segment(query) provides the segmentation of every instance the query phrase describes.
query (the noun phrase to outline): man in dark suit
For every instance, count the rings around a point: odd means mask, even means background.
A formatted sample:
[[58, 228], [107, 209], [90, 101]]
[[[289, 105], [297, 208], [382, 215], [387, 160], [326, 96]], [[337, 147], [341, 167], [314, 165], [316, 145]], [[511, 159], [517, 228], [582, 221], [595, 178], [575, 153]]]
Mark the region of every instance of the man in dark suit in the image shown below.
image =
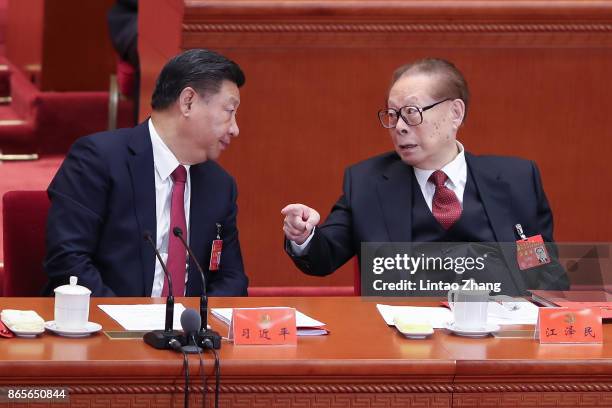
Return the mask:
[[[553, 242], [552, 214], [542, 187], [538, 169], [533, 162], [516, 158], [470, 155], [456, 139], [456, 135], [466, 116], [469, 99], [467, 84], [463, 76], [452, 63], [438, 59], [424, 59], [401, 67], [395, 72], [389, 93], [387, 107], [379, 112], [380, 125], [389, 129], [395, 151], [366, 160], [346, 169], [342, 194], [324, 224], [315, 228], [321, 218], [317, 211], [302, 204], [290, 204], [283, 209], [286, 250], [298, 267], [307, 274], [322, 276], [333, 272], [356, 254], [362, 262], [361, 243], [373, 242], [446, 243], [441, 253], [451, 253], [480, 255], [489, 254], [486, 270], [463, 275], [454, 272], [443, 274], [422, 273], [417, 275], [421, 281], [434, 277], [457, 282], [458, 277], [474, 279], [478, 282], [500, 282], [504, 294], [522, 294], [527, 289], [564, 289], [569, 285], [565, 273], [556, 263], [522, 270], [517, 267], [515, 241], [520, 238], [515, 229], [519, 223], [527, 236], [541, 235], [545, 242]], [[457, 246], [447, 244], [456, 242], [484, 244]], [[491, 243], [502, 243], [493, 252]]]
[[[202, 283], [200, 274], [173, 230], [179, 226], [204, 271], [210, 296], [246, 296], [248, 280], [244, 273], [236, 223], [236, 185], [232, 177], [214, 161], [239, 132], [236, 120], [236, 111], [240, 102], [239, 88], [246, 80], [237, 63], [211, 51], [198, 49], [185, 52], [171, 59], [160, 72], [152, 98], [152, 113], [150, 119], [133, 128], [95, 134], [84, 137], [75, 142], [48, 189], [51, 204], [47, 227], [47, 251], [45, 265], [50, 281], [49, 290], [66, 283], [71, 275], [77, 276], [79, 284], [88, 287], [94, 296], [159, 296], [168, 294], [168, 283], [151, 244], [142, 238], [148, 235], [167, 262], [172, 279], [174, 296], [193, 296], [202, 293]], [[222, 241], [222, 253], [219, 267], [209, 265], [213, 240]]]

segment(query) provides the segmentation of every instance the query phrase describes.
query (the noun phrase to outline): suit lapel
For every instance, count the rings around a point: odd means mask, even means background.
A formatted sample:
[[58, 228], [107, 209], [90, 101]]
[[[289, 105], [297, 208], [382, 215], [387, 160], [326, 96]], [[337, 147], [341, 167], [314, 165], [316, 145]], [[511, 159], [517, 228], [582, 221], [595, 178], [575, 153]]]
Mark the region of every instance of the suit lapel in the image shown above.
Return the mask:
[[[207, 162], [190, 166], [190, 173], [191, 191], [190, 199], [189, 244], [196, 258], [200, 260], [206, 259], [205, 252], [211, 248], [206, 246], [207, 234], [207, 228], [211, 221], [206, 217], [207, 211], [206, 209], [211, 207], [210, 203], [214, 196], [214, 187], [212, 182], [209, 178], [206, 170], [207, 166]], [[201, 279], [199, 271], [191, 259], [189, 265], [189, 273], [187, 285], [187, 295], [200, 293], [201, 287]], [[206, 273], [206, 265], [201, 265]]]
[[398, 159], [384, 172], [377, 186], [378, 198], [382, 209], [383, 217], [388, 233], [390, 242], [410, 242], [412, 238], [412, 194], [413, 172], [412, 168]]
[[482, 160], [466, 152], [465, 156], [468, 168], [475, 182], [477, 190], [482, 201], [487, 216], [490, 222], [497, 242], [514, 242], [513, 221], [511, 217], [512, 197], [509, 193], [510, 190], [508, 184], [502, 177], [496, 169], [483, 165]]
[[[135, 130], [129, 137], [128, 145], [132, 154], [128, 160], [128, 164], [133, 192], [135, 212], [139, 227], [139, 238], [144, 236], [145, 231], [150, 232], [155, 243], [157, 234], [156, 227], [156, 204], [154, 167], [152, 147], [148, 127], [148, 120], [133, 129]], [[141, 239], [141, 262], [145, 296], [151, 295], [155, 266], [155, 255], [149, 243]]]

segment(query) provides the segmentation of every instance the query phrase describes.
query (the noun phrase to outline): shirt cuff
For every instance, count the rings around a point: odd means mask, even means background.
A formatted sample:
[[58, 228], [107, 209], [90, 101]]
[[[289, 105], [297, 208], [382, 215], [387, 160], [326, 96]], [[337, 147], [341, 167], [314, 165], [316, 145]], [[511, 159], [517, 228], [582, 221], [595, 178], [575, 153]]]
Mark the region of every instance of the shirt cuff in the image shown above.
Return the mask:
[[295, 243], [294, 241], [290, 241], [291, 249], [294, 255], [297, 256], [302, 256], [307, 254], [308, 252], [308, 247], [311, 240], [314, 234], [315, 228], [317, 227], [314, 227], [309, 236], [304, 243], [300, 244]]

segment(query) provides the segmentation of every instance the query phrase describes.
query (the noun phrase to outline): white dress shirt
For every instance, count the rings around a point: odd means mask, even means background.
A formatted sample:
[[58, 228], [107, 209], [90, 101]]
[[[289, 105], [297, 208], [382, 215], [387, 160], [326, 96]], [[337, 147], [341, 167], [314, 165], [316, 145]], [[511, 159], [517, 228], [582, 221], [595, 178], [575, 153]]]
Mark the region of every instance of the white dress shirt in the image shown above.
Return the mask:
[[[463, 207], [463, 197], [467, 180], [467, 168], [464, 149], [462, 144], [456, 141], [459, 152], [457, 156], [450, 162], [440, 169], [448, 176], [445, 186], [454, 192], [457, 197], [462, 209]], [[432, 204], [435, 191], [435, 184], [428, 179], [435, 170], [426, 170], [413, 167], [415, 176], [419, 185], [424, 198], [431, 212], [432, 210]]]
[[[457, 156], [450, 162], [440, 169], [448, 176], [445, 186], [454, 192], [458, 199], [463, 209], [463, 197], [467, 180], [467, 165], [465, 159], [465, 154], [463, 145], [458, 141], [456, 141], [459, 152]], [[432, 210], [432, 204], [435, 191], [435, 184], [428, 179], [435, 170], [426, 170], [413, 167], [415, 176], [420, 187], [424, 198], [431, 212]], [[314, 234], [314, 227], [312, 232], [304, 243], [300, 245], [290, 240], [291, 249], [294, 255], [299, 256], [306, 254], [308, 246]]]
[[[172, 173], [180, 163], [158, 134], [151, 119], [149, 119], [148, 125], [151, 138], [155, 171], [156, 221], [156, 245], [164, 262], [167, 262], [170, 227], [171, 199], [173, 183], [171, 175]], [[164, 282], [164, 273], [160, 263], [156, 258], [154, 277], [151, 296], [156, 297], [161, 296]], [[190, 178], [189, 165], [184, 165], [187, 171], [187, 176], [184, 195], [184, 203], [187, 229], [189, 230], [190, 202]], [[188, 242], [189, 231], [185, 231], [184, 234]], [[185, 277], [185, 288], [188, 276], [186, 272]], [[175, 296], [183, 296], [184, 294], [175, 294]]]

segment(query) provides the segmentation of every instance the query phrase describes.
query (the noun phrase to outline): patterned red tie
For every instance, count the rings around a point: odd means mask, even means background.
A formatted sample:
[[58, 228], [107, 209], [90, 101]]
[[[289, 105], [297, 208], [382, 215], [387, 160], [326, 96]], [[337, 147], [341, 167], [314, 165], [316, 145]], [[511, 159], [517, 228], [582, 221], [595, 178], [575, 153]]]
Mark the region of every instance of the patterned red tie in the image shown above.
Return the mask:
[[[186, 256], [186, 250], [178, 238], [174, 236], [173, 231], [174, 227], [179, 227], [186, 235], [186, 221], [184, 205], [184, 193], [187, 174], [184, 166], [180, 165], [172, 172], [173, 185], [171, 198], [170, 219], [170, 225], [168, 247], [167, 269], [172, 277], [174, 296], [184, 296], [185, 290]], [[168, 291], [167, 281], [165, 278], [162, 292], [162, 296], [168, 296]]]
[[433, 172], [429, 179], [435, 185], [436, 189], [433, 197], [432, 208], [433, 215], [443, 228], [447, 230], [453, 226], [456, 221], [460, 218], [462, 210], [461, 206], [454, 192], [445, 186], [445, 183], [448, 177], [443, 171], [438, 170]]

